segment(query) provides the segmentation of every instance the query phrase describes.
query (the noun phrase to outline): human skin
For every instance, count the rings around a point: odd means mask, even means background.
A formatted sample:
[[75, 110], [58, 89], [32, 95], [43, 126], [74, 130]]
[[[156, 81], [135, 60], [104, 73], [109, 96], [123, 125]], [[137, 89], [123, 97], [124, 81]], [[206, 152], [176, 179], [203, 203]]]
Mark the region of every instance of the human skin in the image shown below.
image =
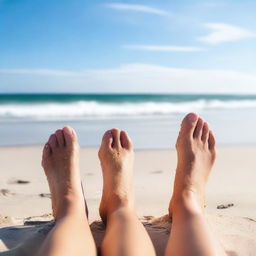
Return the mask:
[[167, 246], [165, 256], [215, 256], [226, 255], [222, 247], [211, 230], [204, 213], [205, 199], [205, 188], [216, 157], [214, 134], [210, 130], [207, 123], [196, 114], [190, 113], [183, 120], [176, 145], [178, 160], [173, 193], [169, 207], [169, 215], [172, 219], [172, 227], [171, 232]]

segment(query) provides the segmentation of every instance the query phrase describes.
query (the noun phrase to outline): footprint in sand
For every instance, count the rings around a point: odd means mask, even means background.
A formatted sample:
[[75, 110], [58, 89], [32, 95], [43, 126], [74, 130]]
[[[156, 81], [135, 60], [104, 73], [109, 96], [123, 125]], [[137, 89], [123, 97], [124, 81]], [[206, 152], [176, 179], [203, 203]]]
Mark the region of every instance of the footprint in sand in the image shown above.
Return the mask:
[[0, 189], [0, 196], [9, 196], [14, 195], [16, 194], [7, 189]]
[[161, 170], [154, 170], [156, 171], [152, 171], [151, 174], [162, 174], [164, 172]]
[[27, 180], [17, 179], [12, 179], [10, 180], [9, 180], [8, 184], [28, 184], [31, 182]]
[[217, 209], [226, 209], [234, 206], [234, 204], [232, 203], [228, 204], [222, 204], [217, 206]]
[[43, 198], [51, 198], [51, 194], [49, 193], [40, 193], [39, 196]]

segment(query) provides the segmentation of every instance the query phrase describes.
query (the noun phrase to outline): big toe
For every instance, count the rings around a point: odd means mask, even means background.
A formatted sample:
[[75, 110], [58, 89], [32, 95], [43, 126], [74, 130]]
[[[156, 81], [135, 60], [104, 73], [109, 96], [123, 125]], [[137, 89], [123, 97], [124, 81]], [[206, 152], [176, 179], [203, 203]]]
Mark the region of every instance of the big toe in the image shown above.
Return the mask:
[[183, 134], [188, 134], [193, 135], [194, 130], [196, 126], [198, 119], [199, 118], [197, 114], [193, 113], [190, 113], [186, 115], [182, 122], [181, 128], [180, 132]]
[[102, 138], [102, 144], [101, 144], [102, 146], [110, 148], [112, 145], [113, 141], [113, 137], [111, 131], [112, 130], [109, 130], [105, 132]]
[[132, 143], [128, 135], [125, 131], [121, 131], [120, 136], [121, 143], [122, 147], [128, 150], [130, 150], [132, 147]]
[[66, 126], [63, 128], [63, 132], [65, 143], [65, 145], [68, 147], [75, 145], [73, 144], [77, 142], [77, 137], [75, 132], [74, 129], [68, 126]]

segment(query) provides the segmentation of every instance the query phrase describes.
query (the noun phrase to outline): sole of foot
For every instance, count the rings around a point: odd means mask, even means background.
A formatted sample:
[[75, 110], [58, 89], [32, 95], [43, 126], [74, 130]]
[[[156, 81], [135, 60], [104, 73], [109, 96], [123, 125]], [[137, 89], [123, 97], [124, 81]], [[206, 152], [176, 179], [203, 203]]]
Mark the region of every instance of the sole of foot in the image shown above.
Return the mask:
[[46, 174], [52, 197], [52, 207], [55, 220], [59, 219], [67, 214], [85, 214], [86, 208], [81, 183], [79, 165], [79, 146], [76, 133], [71, 127], [66, 126], [62, 129], [60, 129], [50, 136], [48, 142], [44, 145], [42, 160], [42, 166]]
[[132, 185], [133, 169], [134, 155], [132, 143], [127, 133], [118, 129], [112, 129], [104, 133], [98, 155], [100, 160], [103, 176], [103, 188], [102, 197], [99, 210], [100, 216], [105, 224], [111, 214], [119, 209], [124, 208], [128, 209], [133, 210], [133, 190]]

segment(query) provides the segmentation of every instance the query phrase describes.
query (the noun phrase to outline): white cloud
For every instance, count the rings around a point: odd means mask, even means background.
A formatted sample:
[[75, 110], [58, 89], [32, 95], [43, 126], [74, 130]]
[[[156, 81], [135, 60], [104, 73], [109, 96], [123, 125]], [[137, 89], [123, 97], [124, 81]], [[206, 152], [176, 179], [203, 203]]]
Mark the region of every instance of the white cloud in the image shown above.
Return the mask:
[[162, 45], [124, 45], [123, 48], [134, 50], [152, 51], [161, 52], [191, 52], [204, 51], [204, 49], [202, 48], [197, 47], [181, 46]]
[[249, 30], [235, 26], [227, 24], [219, 23], [208, 23], [204, 25], [206, 26], [205, 27], [213, 31], [208, 34], [208, 35], [198, 38], [199, 41], [202, 41], [211, 44], [219, 44], [225, 42], [232, 41], [236, 41], [248, 38], [254, 38], [256, 37], [256, 33], [253, 32]]
[[127, 11], [143, 12], [146, 13], [154, 14], [163, 16], [168, 15], [168, 12], [164, 10], [148, 6], [144, 5], [132, 4], [114, 3], [110, 3], [105, 5], [107, 6], [105, 7], [111, 8], [116, 10]]
[[21, 74], [38, 75], [55, 76], [77, 76], [77, 74], [76, 72], [60, 70], [46, 69], [0, 69], [0, 74]]
[[[123, 65], [119, 67], [110, 69], [88, 70], [73, 72], [74, 71], [48, 70], [46, 73], [41, 70], [18, 70], [0, 70], [1, 73], [7, 74], [0, 77], [0, 92], [16, 91], [31, 92], [73, 92], [80, 93], [84, 92], [133, 93], [256, 93], [256, 76], [244, 73], [231, 71], [210, 70], [196, 69], [185, 69], [175, 68], [153, 65], [136, 64]], [[31, 75], [40, 75], [40, 79], [31, 79]], [[12, 85], [16, 83], [16, 88]]]

